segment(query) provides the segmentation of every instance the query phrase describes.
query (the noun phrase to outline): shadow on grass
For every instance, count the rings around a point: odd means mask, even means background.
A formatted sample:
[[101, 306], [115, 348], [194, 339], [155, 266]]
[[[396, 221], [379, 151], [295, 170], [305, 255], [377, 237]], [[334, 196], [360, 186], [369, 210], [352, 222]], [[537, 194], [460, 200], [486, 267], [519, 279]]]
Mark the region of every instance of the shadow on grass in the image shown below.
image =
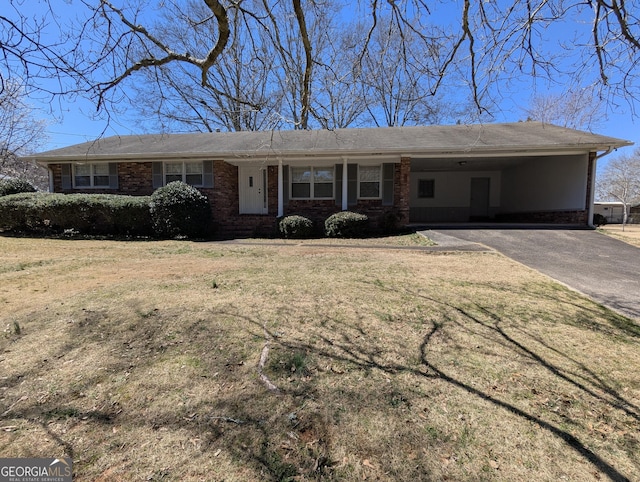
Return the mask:
[[[408, 373], [424, 379], [437, 379], [523, 419], [559, 439], [595, 468], [614, 481], [625, 481], [630, 479], [567, 429], [480, 389], [449, 373], [430, 358], [430, 345], [448, 323], [457, 323], [454, 316], [443, 315], [444, 322], [429, 322], [431, 327], [419, 347], [420, 369], [405, 364], [387, 363], [381, 361], [384, 349], [374, 344], [363, 344], [348, 334], [349, 329], [364, 334], [362, 328], [352, 327], [346, 329], [341, 333], [340, 342], [320, 334], [321, 343], [311, 343], [278, 341], [282, 345], [293, 351], [301, 351], [352, 365], [365, 370], [377, 370], [389, 374]], [[640, 421], [640, 408], [582, 363], [523, 329], [519, 330], [536, 342], [575, 365], [587, 375], [582, 375], [570, 372], [546, 359], [534, 350], [507, 333], [501, 326], [503, 321], [498, 314], [476, 303], [470, 302], [470, 308], [462, 308], [441, 300], [418, 293], [405, 290], [404, 294], [416, 299], [422, 299], [443, 309], [443, 313], [452, 312], [471, 324], [491, 333], [493, 342], [497, 342], [517, 355], [526, 357], [529, 361], [547, 372], [554, 378], [567, 383], [586, 395], [614, 410], [618, 410], [636, 421]], [[637, 326], [631, 321], [609, 310], [604, 313], [597, 311], [616, 329], [631, 337], [637, 337]], [[261, 327], [261, 323], [242, 316], [245, 321]], [[337, 326], [341, 323], [334, 319], [333, 323]], [[268, 333], [275, 339], [276, 333]], [[474, 333], [483, 337], [487, 334]]]
[[[388, 349], [376, 342], [365, 322], [348, 325], [334, 317], [327, 319], [326, 331], [318, 334], [317, 340], [289, 341], [264, 327], [264, 322], [232, 309], [209, 311], [210, 319], [221, 317], [238, 320], [236, 327], [253, 327], [248, 333], [256, 339], [264, 339], [265, 331], [274, 349], [271, 369], [282, 379], [300, 377], [275, 396], [257, 381], [244, 392], [231, 391], [189, 408], [187, 413], [177, 408], [163, 412], [160, 417], [135, 416], [116, 407], [86, 411], [75, 407], [71, 401], [78, 395], [70, 389], [50, 400], [39, 404], [32, 400], [5, 413], [0, 419], [20, 419], [37, 424], [64, 450], [66, 457], [79, 457], [74, 441], [48, 423], [52, 420], [94, 424], [97, 430], [109, 433], [113, 424], [145, 427], [154, 430], [165, 427], [184, 431], [203, 440], [202, 457], [211, 457], [211, 451], [223, 446], [240, 465], [250, 467], [265, 480], [290, 480], [301, 475], [317, 479], [338, 478], [330, 428], [335, 415], [305, 408], [319, 403], [313, 380], [305, 381], [308, 360], [321, 358], [362, 369], [364, 373], [376, 370], [389, 375], [408, 374], [422, 380], [439, 380], [473, 397], [530, 423], [561, 441], [583, 459], [612, 480], [629, 480], [624, 474], [568, 429], [477, 387], [438, 362], [432, 349], [436, 339], [447, 335], [446, 327], [454, 326], [499, 345], [548, 373], [552, 378], [568, 384], [587, 397], [621, 412], [635, 421], [640, 421], [640, 408], [587, 366], [522, 326], [507, 330], [502, 314], [470, 300], [463, 306], [403, 288], [397, 290], [407, 299], [437, 307], [435, 319], [421, 321], [423, 333], [419, 346], [406, 346], [417, 363], [385, 361]], [[124, 327], [104, 342], [113, 346], [117, 356], [108, 367], [108, 373], [145, 372], [156, 361], [141, 359], [132, 367], [128, 358], [121, 358], [133, 345], [163, 354], [172, 349], [179, 351], [181, 347], [166, 347], [161, 328], [164, 317], [172, 314], [140, 313], [133, 332]], [[411, 395], [390, 385], [375, 392], [354, 390], [349, 394], [351, 408], [366, 407], [400, 409], [411, 406]], [[611, 312], [603, 318], [612, 325], [607, 328], [593, 322], [594, 329], [602, 328], [607, 335], [637, 337], [627, 320]], [[81, 331], [87, 329], [96, 337], [101, 328], [101, 316], [85, 315], [86, 319], [71, 331], [79, 340]], [[16, 387], [25, 379], [38, 376], [44, 367], [38, 365], [4, 381], [5, 386]], [[579, 369], [574, 373], [543, 356], [534, 346], [542, 347]], [[575, 305], [581, 317], [568, 323], [581, 323], [589, 318], [589, 309], [603, 316], [596, 308]], [[59, 348], [50, 358], [61, 357], [71, 349], [75, 340]], [[195, 324], [189, 330], [193, 337], [209, 338], [212, 334], [198, 331]], [[99, 384], [101, 375], [82, 381], [86, 385]], [[553, 299], [561, 303], [573, 303], [572, 299], [554, 295]], [[514, 331], [527, 337], [531, 343], [519, 339]], [[427, 468], [420, 467], [421, 475], [428, 479]], [[376, 283], [375, 290], [390, 290]], [[532, 288], [531, 296], [542, 296]], [[436, 438], [438, 429], [430, 427]]]

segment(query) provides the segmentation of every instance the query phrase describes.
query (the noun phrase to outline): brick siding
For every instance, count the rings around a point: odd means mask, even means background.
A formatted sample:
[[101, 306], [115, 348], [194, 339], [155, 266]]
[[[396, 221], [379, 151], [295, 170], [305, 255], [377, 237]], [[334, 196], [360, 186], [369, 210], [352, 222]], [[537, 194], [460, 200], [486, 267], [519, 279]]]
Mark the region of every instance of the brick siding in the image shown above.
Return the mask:
[[48, 166], [52, 173], [54, 192], [63, 193], [83, 193], [106, 194], [141, 195], [150, 195], [154, 191], [152, 183], [152, 162], [120, 162], [118, 165], [118, 189], [100, 188], [78, 188], [62, 189], [62, 164], [51, 164]]
[[571, 210], [569, 211], [546, 211], [534, 212], [512, 213], [501, 213], [496, 216], [496, 221], [500, 222], [515, 223], [534, 223], [557, 224], [563, 224], [588, 225], [588, 210]]
[[[214, 223], [220, 236], [267, 236], [276, 234], [276, 226], [278, 206], [278, 166], [268, 166], [268, 215], [239, 214], [238, 167], [221, 160], [214, 160], [214, 188], [203, 188], [199, 189], [209, 198]], [[368, 215], [373, 229], [383, 229], [390, 218], [395, 218], [400, 226], [409, 223], [410, 179], [411, 158], [403, 157], [400, 162], [394, 165], [394, 194], [392, 206], [384, 206], [380, 199], [366, 200], [358, 200], [356, 205], [350, 205], [348, 210]], [[150, 195], [153, 191], [151, 162], [119, 162], [118, 167], [118, 189], [62, 189], [62, 164], [49, 165], [52, 175], [54, 191], [65, 193], [83, 192], [134, 195]], [[508, 222], [587, 224], [588, 210], [502, 214], [496, 220]], [[296, 214], [308, 217], [321, 229], [326, 218], [342, 209], [334, 200], [290, 200], [284, 207], [284, 215]], [[590, 190], [593, 156], [590, 156], [588, 185]], [[590, 197], [590, 191], [587, 191], [587, 204]]]

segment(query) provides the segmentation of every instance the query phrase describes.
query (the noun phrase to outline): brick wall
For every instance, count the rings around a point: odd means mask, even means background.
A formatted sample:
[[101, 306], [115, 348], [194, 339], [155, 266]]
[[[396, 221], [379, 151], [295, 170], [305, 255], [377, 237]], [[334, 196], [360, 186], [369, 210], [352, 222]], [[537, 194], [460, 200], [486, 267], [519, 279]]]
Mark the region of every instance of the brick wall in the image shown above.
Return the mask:
[[101, 188], [97, 189], [89, 188], [73, 189], [62, 189], [62, 164], [57, 164], [49, 165], [53, 178], [54, 192], [65, 193], [82, 193], [107, 194], [142, 195], [149, 195], [153, 192], [152, 177], [152, 162], [120, 162], [118, 165], [118, 190]]
[[574, 210], [570, 211], [546, 211], [536, 212], [514, 213], [503, 213], [496, 216], [497, 222], [520, 223], [534, 223], [557, 224], [566, 224], [587, 225], [588, 215], [588, 210]]
[[238, 167], [217, 159], [214, 163], [214, 189], [199, 189], [210, 198], [212, 214], [217, 233], [220, 237], [272, 236], [275, 231], [277, 208], [277, 166], [268, 166], [268, 208], [269, 214], [265, 215], [249, 214], [239, 214], [239, 200]]
[[[238, 168], [221, 160], [214, 160], [214, 189], [200, 188], [199, 190], [209, 198], [213, 221], [219, 234], [223, 236], [235, 236], [272, 235], [276, 233], [276, 220], [278, 209], [278, 166], [268, 166], [268, 215], [239, 214]], [[62, 169], [60, 164], [49, 166], [53, 174], [54, 191], [65, 193], [83, 192], [134, 195], [150, 195], [154, 190], [152, 183], [152, 162], [119, 162], [118, 167], [119, 189], [62, 189]], [[402, 224], [407, 223], [409, 218], [409, 182], [410, 158], [403, 158], [400, 163], [395, 164], [394, 183], [394, 206], [382, 206], [382, 200], [359, 200], [355, 206], [349, 206], [349, 210], [365, 214], [371, 219], [371, 224], [374, 229], [383, 228], [385, 215], [393, 212]], [[331, 215], [342, 210], [333, 200], [291, 200], [284, 208], [284, 215], [299, 214], [310, 218], [321, 228], [325, 219]]]

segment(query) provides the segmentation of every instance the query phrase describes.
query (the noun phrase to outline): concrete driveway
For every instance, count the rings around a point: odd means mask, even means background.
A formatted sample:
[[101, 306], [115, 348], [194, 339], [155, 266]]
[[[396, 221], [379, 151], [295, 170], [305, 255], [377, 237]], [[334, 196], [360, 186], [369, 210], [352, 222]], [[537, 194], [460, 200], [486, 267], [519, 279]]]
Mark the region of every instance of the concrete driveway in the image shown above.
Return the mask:
[[457, 242], [476, 243], [486, 246], [551, 277], [591, 297], [598, 302], [632, 318], [640, 320], [640, 248], [628, 244], [593, 230], [580, 229], [500, 228], [439, 228], [423, 232], [438, 243]]

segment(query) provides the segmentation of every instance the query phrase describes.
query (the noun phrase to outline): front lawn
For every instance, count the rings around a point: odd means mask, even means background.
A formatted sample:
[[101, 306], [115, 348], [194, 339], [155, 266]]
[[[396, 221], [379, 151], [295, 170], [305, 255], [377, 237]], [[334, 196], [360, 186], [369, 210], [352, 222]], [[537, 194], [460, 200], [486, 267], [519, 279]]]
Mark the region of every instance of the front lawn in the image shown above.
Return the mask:
[[496, 253], [441, 253], [417, 250], [308, 245], [304, 243], [239, 245], [217, 243], [42, 240], [0, 237], [0, 457], [73, 457], [76, 481], [183, 480], [187, 481], [336, 480], [491, 480], [532, 481], [632, 479], [640, 472], [640, 326], [533, 271]]

